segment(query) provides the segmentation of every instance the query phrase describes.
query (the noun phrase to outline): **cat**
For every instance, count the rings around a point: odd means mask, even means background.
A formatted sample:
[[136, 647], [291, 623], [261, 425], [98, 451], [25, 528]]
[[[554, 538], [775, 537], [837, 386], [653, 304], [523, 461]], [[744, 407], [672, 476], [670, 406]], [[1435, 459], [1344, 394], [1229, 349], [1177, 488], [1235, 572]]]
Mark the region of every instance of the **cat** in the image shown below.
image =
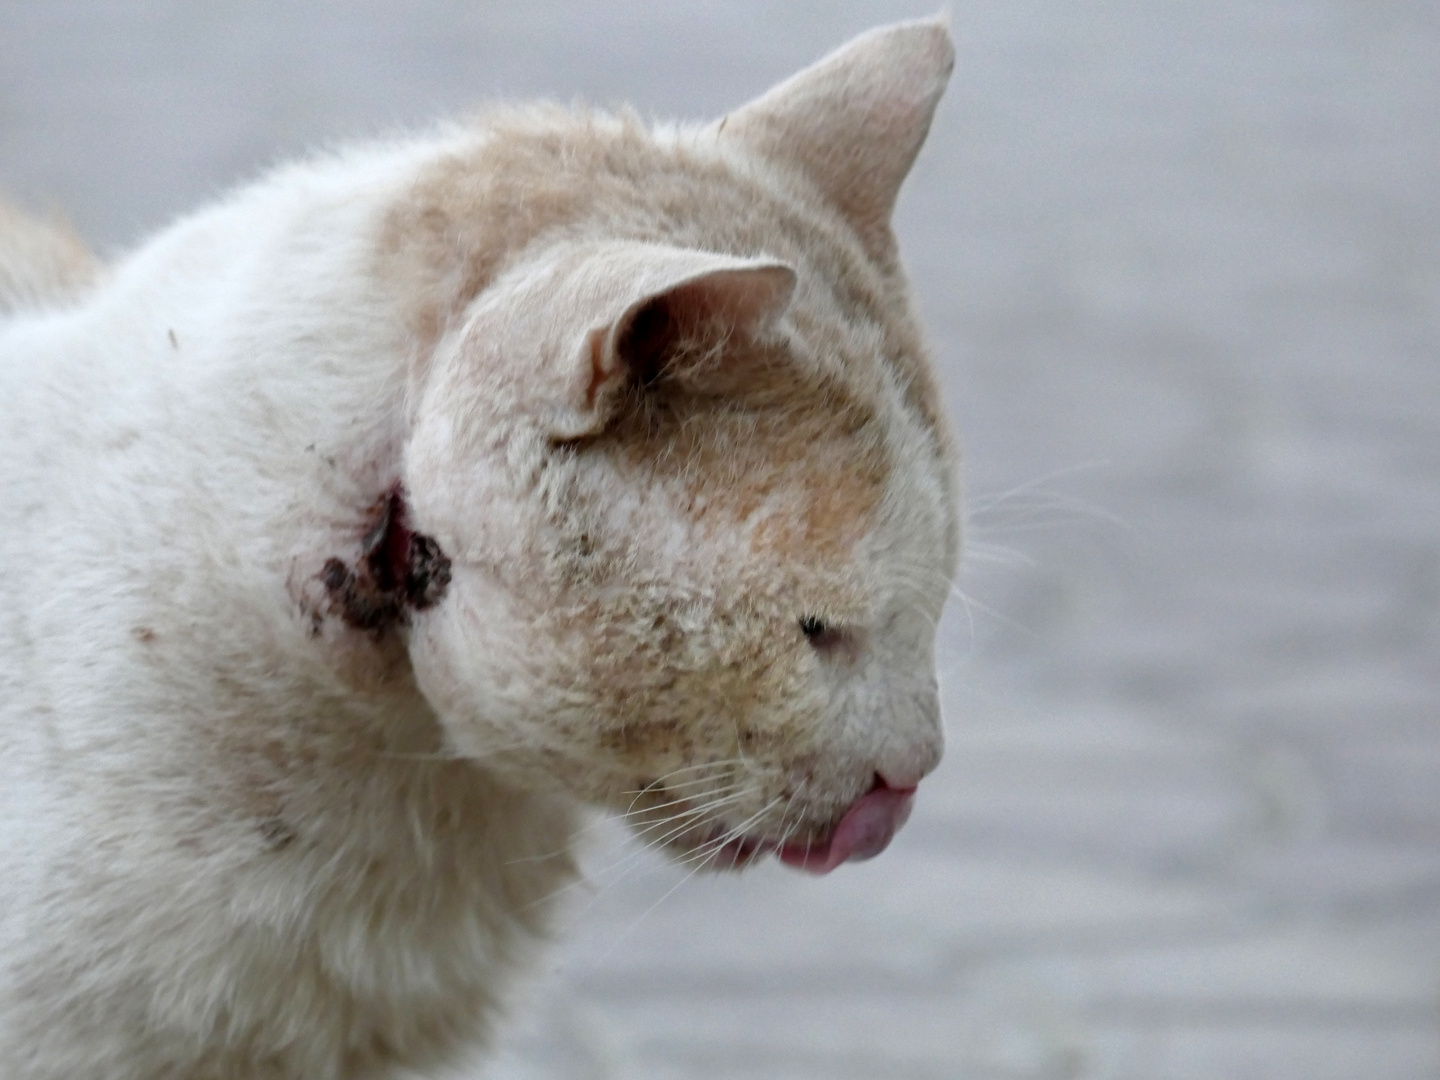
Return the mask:
[[541, 105], [492, 107], [470, 122], [289, 165], [176, 224], [105, 269], [65, 234], [7, 212], [0, 219], [0, 606], [0, 1074], [10, 1080], [333, 1080], [436, 1070], [491, 1042], [511, 988], [548, 939], [584, 812], [611, 810], [682, 862], [737, 869], [769, 856], [818, 874], [885, 848], [942, 751], [933, 639], [959, 556], [958, 457], [897, 253], [890, 215], [954, 63], [946, 22], [936, 18], [873, 30], [715, 123], [649, 126], [630, 114]]

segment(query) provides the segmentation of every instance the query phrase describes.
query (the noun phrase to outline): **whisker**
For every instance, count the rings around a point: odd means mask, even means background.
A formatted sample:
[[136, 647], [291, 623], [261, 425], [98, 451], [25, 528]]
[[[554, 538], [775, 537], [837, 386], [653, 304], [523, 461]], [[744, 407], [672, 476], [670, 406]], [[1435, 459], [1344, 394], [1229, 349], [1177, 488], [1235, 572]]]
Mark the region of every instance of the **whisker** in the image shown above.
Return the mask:
[[996, 506], [1012, 500], [1018, 496], [1034, 492], [1044, 485], [1082, 472], [1093, 471], [1109, 467], [1110, 463], [1102, 458], [1096, 460], [1069, 465], [1023, 482], [1001, 492], [979, 495], [970, 495], [965, 500], [967, 507], [973, 511], [985, 512]]
[[[1039, 640], [1040, 636], [1036, 631], [988, 606], [968, 594], [958, 585], [952, 586], [952, 593], [966, 608], [968, 613], [971, 606], [980, 611], [987, 616], [994, 619], [1027, 637], [1033, 640]], [[974, 630], [973, 619], [970, 627], [973, 646]]]
[[967, 566], [991, 564], [1006, 566], [1019, 566], [1033, 568], [1038, 565], [1037, 560], [1016, 549], [1007, 546], [972, 540], [966, 546], [961, 572], [962, 576]]
[[744, 758], [735, 758], [721, 759], [698, 763], [672, 770], [656, 778], [655, 783], [667, 783], [671, 777], [701, 770], [722, 768], [744, 763]]
[[[713, 852], [717, 852], [733, 840], [741, 838], [747, 829], [760, 819], [778, 804], [784, 800], [784, 795], [775, 797], [758, 811], [737, 825], [728, 830], [715, 839], [707, 842], [697, 847], [696, 854], [708, 848]], [[688, 861], [692, 855], [681, 861]]]
[[[727, 792], [723, 788], [708, 800], [693, 807], [688, 806], [678, 814], [667, 812], [681, 803], [676, 801], [635, 809], [633, 799], [627, 811], [600, 815], [577, 828], [571, 838], [578, 839], [590, 832], [616, 821], [624, 823], [642, 837], [650, 830], [682, 820], [706, 814], [735, 800], [744, 792]], [[571, 853], [572, 847], [568, 845], [559, 851], [519, 857], [507, 861], [506, 865], [543, 861]], [[645, 821], [646, 815], [656, 815], [656, 821]]]
[[621, 792], [621, 795], [635, 795], [630, 805], [647, 795], [674, 795], [688, 788], [703, 788], [707, 785], [713, 785], [717, 778], [713, 776], [698, 780], [688, 780], [682, 783], [655, 783], [647, 788], [633, 788]]
[[[694, 826], [697, 820], [701, 820], [718, 808], [742, 800], [751, 793], [747, 791], [739, 791], [720, 799], [714, 800], [702, 806], [635, 829], [647, 849], [653, 849]], [[676, 827], [668, 830], [660, 836], [653, 838], [647, 835], [650, 830], [678, 823]]]
[[[633, 828], [639, 847], [615, 862], [596, 872], [597, 876], [613, 874], [663, 846], [666, 842], [696, 826], [708, 814], [720, 807], [747, 797], [752, 793], [742, 789], [698, 807], [643, 826]], [[652, 835], [653, 831], [667, 826], [672, 826], [658, 836]]]
[[698, 873], [703, 868], [704, 863], [695, 866], [651, 905], [623, 931], [618, 935], [610, 947], [603, 955], [601, 959], [602, 963], [607, 960], [617, 947], [655, 910], [666, 900]]
[[678, 782], [652, 781], [650, 785], [639, 789], [631, 789], [620, 794], [641, 795], [657, 793], [664, 791], [673, 792], [714, 783], [715, 777], [708, 776], [690, 780]]

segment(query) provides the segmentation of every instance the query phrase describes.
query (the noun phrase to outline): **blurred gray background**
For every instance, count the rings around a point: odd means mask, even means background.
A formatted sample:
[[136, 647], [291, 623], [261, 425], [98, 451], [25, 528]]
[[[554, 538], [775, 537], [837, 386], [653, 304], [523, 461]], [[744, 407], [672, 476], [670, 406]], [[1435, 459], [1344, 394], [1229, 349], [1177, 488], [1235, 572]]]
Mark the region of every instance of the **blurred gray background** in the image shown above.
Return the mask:
[[[1440, 3], [1429, 0], [956, 0], [957, 74], [899, 209], [898, 228], [967, 449], [971, 554], [942, 642], [950, 753], [907, 829], [882, 859], [817, 881], [767, 866], [742, 877], [691, 880], [602, 836], [569, 933], [489, 1076], [499, 1080], [983, 1080], [1403, 1080], [1440, 1077]], [[306, 147], [420, 123], [498, 94], [630, 103], [655, 116], [716, 116], [871, 24], [928, 12], [917, 3], [481, 3], [0, 2], [0, 185], [33, 207], [62, 209], [103, 252], [118, 254], [176, 215]]]

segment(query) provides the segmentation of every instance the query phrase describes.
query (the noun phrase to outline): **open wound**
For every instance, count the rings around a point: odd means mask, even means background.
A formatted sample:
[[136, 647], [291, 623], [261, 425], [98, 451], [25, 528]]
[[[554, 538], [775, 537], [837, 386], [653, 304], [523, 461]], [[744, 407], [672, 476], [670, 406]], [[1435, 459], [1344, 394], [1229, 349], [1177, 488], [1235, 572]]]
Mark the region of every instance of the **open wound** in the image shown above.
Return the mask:
[[358, 561], [352, 566], [336, 556], [327, 560], [319, 576], [335, 612], [352, 628], [380, 632], [406, 619], [410, 609], [424, 610], [441, 600], [451, 579], [450, 561], [433, 538], [413, 531], [406, 525], [406, 507], [402, 491], [397, 485], [374, 504]]

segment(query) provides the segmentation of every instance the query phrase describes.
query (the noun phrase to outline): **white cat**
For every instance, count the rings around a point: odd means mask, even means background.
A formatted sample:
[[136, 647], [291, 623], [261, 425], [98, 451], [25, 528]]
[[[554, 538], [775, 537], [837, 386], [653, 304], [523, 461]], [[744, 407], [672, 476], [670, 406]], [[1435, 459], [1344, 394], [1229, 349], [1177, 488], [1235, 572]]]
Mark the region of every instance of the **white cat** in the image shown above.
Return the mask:
[[713, 125], [648, 128], [633, 117], [540, 106], [495, 109], [474, 123], [290, 166], [171, 227], [100, 277], [82, 250], [11, 214], [0, 224], [0, 566], [0, 1076], [13, 1080], [328, 1080], [436, 1067], [487, 1039], [514, 973], [545, 938], [555, 892], [576, 873], [569, 852], [582, 806], [630, 811], [639, 831], [685, 860], [740, 867], [768, 854], [815, 872], [883, 849], [942, 751], [932, 644], [959, 550], [955, 457], [888, 221], [953, 63], [948, 29], [935, 19], [873, 31]]

